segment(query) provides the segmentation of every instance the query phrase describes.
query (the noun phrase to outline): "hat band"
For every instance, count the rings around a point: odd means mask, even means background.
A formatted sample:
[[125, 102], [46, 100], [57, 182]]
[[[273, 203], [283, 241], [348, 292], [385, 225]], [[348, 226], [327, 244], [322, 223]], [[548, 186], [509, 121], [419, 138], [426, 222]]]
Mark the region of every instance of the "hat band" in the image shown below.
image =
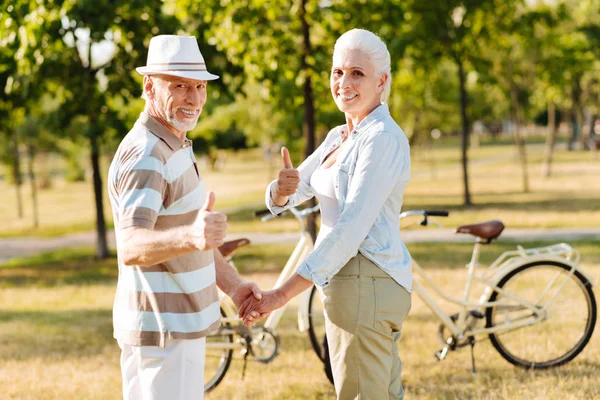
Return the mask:
[[[151, 67], [156, 70], [165, 71], [175, 70], [178, 71], [194, 71], [207, 72], [207, 70], [204, 63], [179, 62], [173, 63], [152, 63], [147, 65], [147, 67]], [[188, 67], [186, 68], [180, 68], [182, 67]], [[195, 68], [191, 67], [198, 66]]]

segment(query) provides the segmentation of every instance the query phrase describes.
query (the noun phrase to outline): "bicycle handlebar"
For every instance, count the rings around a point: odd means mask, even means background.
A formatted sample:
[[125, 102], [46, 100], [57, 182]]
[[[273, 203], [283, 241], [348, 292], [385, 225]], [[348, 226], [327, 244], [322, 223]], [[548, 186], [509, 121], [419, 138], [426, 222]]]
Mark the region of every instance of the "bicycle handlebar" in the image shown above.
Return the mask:
[[[444, 210], [410, 210], [401, 213], [399, 217], [402, 219], [406, 217], [417, 215], [423, 216], [423, 220], [420, 223], [420, 225], [425, 226], [429, 225], [428, 216], [448, 217], [449, 212]], [[439, 226], [441, 225], [434, 223]]]
[[[424, 217], [420, 224], [424, 226], [428, 226], [428, 216], [445, 217], [449, 217], [449, 212], [444, 210], [409, 210], [401, 213], [399, 217], [402, 219], [410, 216], [419, 215]], [[318, 204], [315, 207], [299, 210], [294, 207], [288, 209], [299, 221], [302, 225], [302, 220], [311, 213], [320, 213], [320, 208]], [[265, 222], [278, 216], [272, 214], [267, 208], [253, 212], [256, 217], [262, 217], [260, 221]]]
[[270, 210], [268, 209], [261, 209], [263, 210], [258, 210], [254, 212], [254, 216], [257, 217], [261, 217], [265, 215], [271, 214]]
[[[299, 221], [302, 225], [302, 220], [310, 214], [315, 213], [320, 213], [320, 208], [318, 204], [311, 208], [307, 208], [299, 210], [294, 207], [288, 209]], [[260, 221], [265, 222], [278, 216], [272, 214], [270, 210], [266, 209], [262, 209], [264, 210], [259, 210], [254, 212], [255, 217], [262, 217]]]
[[417, 215], [421, 215], [425, 217], [430, 216], [435, 216], [446, 217], [449, 215], [449, 211], [433, 210], [407, 210], [409, 211], [405, 211], [400, 214], [400, 219], [411, 216]]
[[449, 212], [448, 211], [434, 210], [425, 210], [425, 213], [430, 216], [448, 217], [449, 216]]

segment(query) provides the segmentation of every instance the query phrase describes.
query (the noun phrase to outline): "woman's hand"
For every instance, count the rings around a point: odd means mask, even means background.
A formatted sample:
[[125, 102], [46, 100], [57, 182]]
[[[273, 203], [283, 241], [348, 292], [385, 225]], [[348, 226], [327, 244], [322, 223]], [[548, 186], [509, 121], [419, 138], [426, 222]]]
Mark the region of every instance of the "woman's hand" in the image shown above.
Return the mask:
[[299, 171], [293, 167], [287, 147], [282, 147], [281, 151], [284, 167], [280, 170], [276, 185], [273, 185], [271, 192], [271, 196], [277, 206], [284, 206], [288, 201], [289, 197], [296, 192], [300, 181]]
[[249, 296], [238, 309], [239, 317], [243, 319], [243, 323], [248, 327], [258, 320], [267, 316], [270, 312], [283, 306], [288, 302], [284, 295], [280, 290], [275, 289], [270, 291], [262, 292], [262, 298], [259, 300], [255, 299], [254, 296]]

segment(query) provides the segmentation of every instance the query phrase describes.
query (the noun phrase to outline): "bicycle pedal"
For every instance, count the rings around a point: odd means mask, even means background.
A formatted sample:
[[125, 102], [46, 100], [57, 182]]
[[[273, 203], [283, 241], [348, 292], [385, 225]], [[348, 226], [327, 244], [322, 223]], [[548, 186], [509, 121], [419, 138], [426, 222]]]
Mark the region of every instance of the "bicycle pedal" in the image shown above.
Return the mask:
[[445, 346], [445, 347], [435, 353], [434, 356], [436, 357], [438, 361], [443, 361], [446, 357], [448, 353], [449, 347], [450, 346]]
[[479, 311], [475, 310], [471, 310], [470, 313], [471, 316], [478, 319], [482, 319], [484, 318], [484, 314]]

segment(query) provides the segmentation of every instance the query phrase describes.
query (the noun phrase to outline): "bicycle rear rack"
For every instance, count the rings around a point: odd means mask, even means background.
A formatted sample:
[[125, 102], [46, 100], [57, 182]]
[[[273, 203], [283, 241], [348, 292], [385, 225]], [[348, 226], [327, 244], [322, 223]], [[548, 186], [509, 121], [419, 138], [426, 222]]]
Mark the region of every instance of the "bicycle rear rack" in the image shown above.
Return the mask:
[[542, 256], [556, 256], [564, 258], [577, 264], [579, 263], [580, 257], [579, 252], [566, 243], [559, 243], [553, 245], [526, 249], [519, 245], [517, 246], [517, 250], [505, 251], [486, 269], [491, 270], [499, 269], [516, 261], [531, 257]]

